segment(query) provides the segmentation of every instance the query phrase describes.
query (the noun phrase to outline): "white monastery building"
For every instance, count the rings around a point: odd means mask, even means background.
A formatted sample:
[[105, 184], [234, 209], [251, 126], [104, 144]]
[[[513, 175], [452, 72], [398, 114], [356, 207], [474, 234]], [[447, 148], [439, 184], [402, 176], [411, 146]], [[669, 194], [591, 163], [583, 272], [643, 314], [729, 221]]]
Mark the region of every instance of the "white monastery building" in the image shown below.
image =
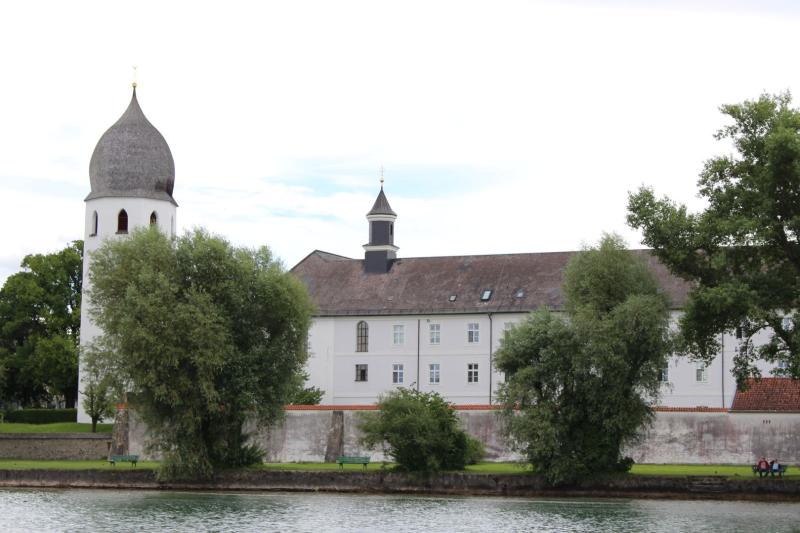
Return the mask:
[[[363, 259], [354, 259], [316, 250], [291, 269], [307, 286], [318, 310], [309, 335], [309, 384], [325, 391], [323, 403], [337, 405], [375, 404], [380, 394], [401, 386], [439, 393], [457, 405], [493, 404], [503, 376], [493, 370], [493, 358], [506, 329], [523, 320], [529, 312], [543, 308], [563, 310], [562, 274], [573, 252], [398, 258], [394, 239], [397, 214], [392, 210], [382, 187], [367, 217], [370, 235]], [[723, 353], [707, 366], [674, 356], [662, 373], [663, 387], [660, 405], [667, 407], [694, 407], [731, 408], [736, 390], [732, 360], [740, 344], [734, 333], [722, 337]], [[646, 250], [634, 251], [647, 261], [670, 300], [676, 322], [690, 285], [669, 273], [665, 266]], [[772, 367], [765, 364], [760, 370], [767, 377]]]
[[[101, 332], [91, 319], [91, 303], [86, 292], [92, 286], [88, 275], [92, 254], [105, 239], [123, 237], [135, 228], [155, 225], [167, 235], [175, 235], [176, 202], [172, 196], [175, 177], [174, 163], [170, 149], [163, 136], [146, 118], [138, 104], [135, 83], [131, 102], [121, 117], [102, 135], [95, 148], [90, 161], [90, 177], [91, 191], [86, 198], [82, 303], [80, 344], [82, 352]], [[83, 395], [79, 392], [78, 403], [78, 422], [91, 422], [83, 408]], [[86, 375], [81, 369], [79, 376], [79, 391], [83, 391]]]
[[[323, 403], [335, 405], [375, 404], [380, 394], [401, 386], [438, 392], [454, 404], [481, 405], [494, 403], [502, 376], [493, 370], [493, 357], [506, 329], [523, 320], [529, 312], [545, 307], [557, 311], [563, 309], [562, 274], [573, 252], [406, 258], [398, 258], [394, 239], [397, 214], [392, 210], [382, 187], [368, 216], [369, 238], [363, 259], [354, 259], [316, 250], [291, 269], [307, 286], [317, 310], [309, 336], [309, 383], [325, 391]], [[177, 204], [172, 196], [176, 172], [171, 152], [163, 136], [147, 119], [138, 104], [135, 83], [128, 110], [101, 136], [90, 161], [90, 194], [86, 197], [83, 283], [84, 291], [92, 287], [88, 275], [92, 254], [106, 238], [122, 238], [134, 228], [155, 225], [168, 236], [174, 236]], [[735, 334], [723, 336], [723, 352], [707, 367], [682, 358], [673, 358], [663, 372], [662, 406], [730, 408], [734, 400], [733, 357], [740, 344]], [[690, 287], [672, 274], [647, 251], [635, 251], [648, 262], [669, 297], [676, 318]], [[91, 319], [91, 301], [84, 292], [81, 320], [81, 350], [85, 349], [101, 333]], [[80, 422], [89, 422], [79, 394], [78, 409]], [[79, 390], [84, 390], [85, 373], [81, 370]], [[768, 375], [772, 367], [764, 366], [761, 373]]]

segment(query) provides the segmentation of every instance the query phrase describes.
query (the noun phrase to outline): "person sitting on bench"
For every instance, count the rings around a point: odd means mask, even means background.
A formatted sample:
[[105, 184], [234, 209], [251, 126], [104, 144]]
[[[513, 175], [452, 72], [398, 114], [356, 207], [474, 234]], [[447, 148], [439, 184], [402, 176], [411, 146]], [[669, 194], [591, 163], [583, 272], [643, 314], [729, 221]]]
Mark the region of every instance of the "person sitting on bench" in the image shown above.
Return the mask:
[[762, 457], [757, 464], [757, 470], [760, 477], [764, 477], [770, 475], [770, 466], [765, 457]]
[[781, 470], [781, 466], [778, 460], [774, 459], [771, 463], [771, 475], [774, 476], [777, 474], [780, 476]]

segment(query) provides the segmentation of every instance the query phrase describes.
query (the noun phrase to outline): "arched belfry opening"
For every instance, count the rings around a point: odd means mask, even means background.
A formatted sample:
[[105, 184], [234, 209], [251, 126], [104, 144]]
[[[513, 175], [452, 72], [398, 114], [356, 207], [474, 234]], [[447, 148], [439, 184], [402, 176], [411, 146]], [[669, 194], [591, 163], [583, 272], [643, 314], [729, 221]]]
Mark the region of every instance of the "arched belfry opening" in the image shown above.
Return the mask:
[[151, 226], [156, 225], [158, 220], [158, 217], [156, 211], [153, 211], [150, 216], [149, 222]]
[[97, 211], [94, 211], [92, 216], [91, 227], [90, 236], [96, 236], [98, 233], [98, 215]]
[[117, 233], [128, 233], [128, 215], [125, 209], [121, 209], [118, 215]]

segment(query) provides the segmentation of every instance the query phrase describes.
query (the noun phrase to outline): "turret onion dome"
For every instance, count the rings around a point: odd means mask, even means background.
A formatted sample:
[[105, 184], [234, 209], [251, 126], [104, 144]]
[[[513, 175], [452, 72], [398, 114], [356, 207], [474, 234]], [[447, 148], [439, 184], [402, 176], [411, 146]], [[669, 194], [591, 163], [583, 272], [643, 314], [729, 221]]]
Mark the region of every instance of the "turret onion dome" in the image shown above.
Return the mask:
[[372, 208], [366, 216], [379, 215], [384, 215], [397, 216], [390, 206], [384, 192], [382, 185], [379, 194]]
[[177, 205], [172, 196], [174, 186], [175, 172], [173, 157], [166, 141], [159, 131], [150, 123], [143, 113], [138, 103], [134, 86], [131, 102], [121, 118], [105, 132], [98, 142], [91, 158], [90, 167], [91, 191], [86, 200], [105, 197], [132, 197], [165, 200]]

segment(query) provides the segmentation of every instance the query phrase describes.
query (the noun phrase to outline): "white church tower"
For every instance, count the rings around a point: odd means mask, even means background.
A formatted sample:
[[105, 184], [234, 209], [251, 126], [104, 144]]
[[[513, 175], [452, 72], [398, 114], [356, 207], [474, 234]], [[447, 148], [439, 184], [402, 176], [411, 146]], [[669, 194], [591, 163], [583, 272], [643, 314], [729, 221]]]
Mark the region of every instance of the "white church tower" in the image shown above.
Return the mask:
[[[136, 228], [154, 225], [170, 237], [175, 235], [175, 221], [177, 204], [172, 196], [175, 176], [174, 161], [166, 140], [144, 115], [137, 100], [135, 82], [131, 102], [119, 120], [102, 135], [93, 152], [89, 168], [91, 191], [86, 198], [82, 304], [80, 344], [82, 349], [101, 333], [90, 317], [91, 303], [85, 292], [92, 286], [88, 274], [93, 252], [108, 238], [122, 238]], [[91, 422], [83, 407], [83, 394], [78, 392], [78, 422]], [[81, 367], [79, 378], [79, 392], [84, 390], [84, 374]]]

